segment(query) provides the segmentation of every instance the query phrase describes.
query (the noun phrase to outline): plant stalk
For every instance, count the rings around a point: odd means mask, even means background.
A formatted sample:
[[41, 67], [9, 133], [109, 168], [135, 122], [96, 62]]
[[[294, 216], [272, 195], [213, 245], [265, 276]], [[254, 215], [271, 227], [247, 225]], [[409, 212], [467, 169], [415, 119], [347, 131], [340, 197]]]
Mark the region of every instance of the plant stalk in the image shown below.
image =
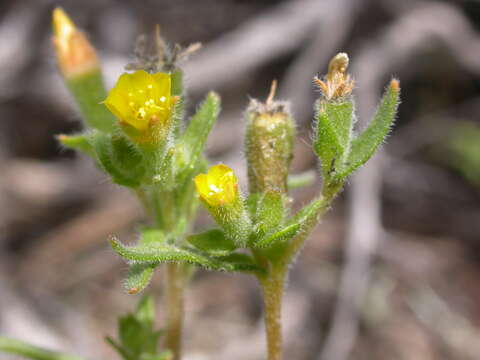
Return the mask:
[[263, 291], [264, 307], [264, 313], [267, 340], [268, 360], [281, 360], [283, 356], [282, 331], [282, 322], [281, 318], [282, 304], [286, 275], [288, 268], [287, 266], [282, 266], [280, 267], [272, 267], [272, 269], [268, 276], [264, 278], [260, 278], [260, 283]]
[[166, 286], [167, 308], [167, 321], [166, 342], [166, 346], [173, 354], [173, 360], [181, 360], [182, 335], [184, 311], [184, 280], [182, 264], [170, 263], [166, 265], [167, 270], [166, 275]]

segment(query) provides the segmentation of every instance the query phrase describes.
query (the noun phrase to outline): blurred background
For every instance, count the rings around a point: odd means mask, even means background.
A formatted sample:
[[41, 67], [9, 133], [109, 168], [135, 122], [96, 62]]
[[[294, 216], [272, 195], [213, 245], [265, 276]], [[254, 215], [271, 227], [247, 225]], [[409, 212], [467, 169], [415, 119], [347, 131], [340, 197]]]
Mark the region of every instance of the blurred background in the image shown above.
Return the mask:
[[[208, 153], [212, 163], [225, 162], [246, 179], [242, 147], [244, 126], [243, 112], [251, 96], [265, 99], [272, 79], [279, 79], [279, 98], [290, 99], [299, 129], [292, 172], [317, 168], [311, 145], [313, 102], [318, 95], [312, 85], [312, 76], [325, 73], [329, 59], [339, 51], [347, 51], [351, 60], [350, 71], [356, 80], [357, 125], [360, 130], [371, 116], [382, 91], [393, 75], [401, 80], [402, 102], [395, 130], [381, 152], [352, 179], [293, 266], [284, 302], [286, 360], [480, 359], [480, 2], [476, 0], [438, 1], [416, 0], [206, 0], [84, 1], [1, 0], [0, 9], [0, 333], [92, 359], [116, 358], [103, 340], [104, 335], [115, 335], [116, 317], [132, 309], [138, 298], [123, 292], [126, 265], [109, 248], [105, 238], [114, 233], [127, 242], [135, 239], [135, 224], [146, 220], [134, 198], [95, 169], [90, 160], [59, 147], [53, 135], [78, 131], [82, 125], [56, 69], [51, 42], [50, 14], [54, 6], [63, 6], [99, 50], [109, 88], [132, 58], [133, 44], [138, 34], [151, 33], [155, 24], [160, 24], [162, 33], [171, 43], [188, 44], [199, 41], [205, 46], [184, 65], [192, 109], [210, 88], [221, 94], [224, 108], [209, 140]], [[254, 280], [246, 276], [198, 271], [188, 289], [185, 344], [187, 360], [263, 359], [264, 348], [260, 293]], [[318, 179], [313, 185], [293, 192], [297, 207], [315, 195], [322, 181]], [[150, 290], [158, 296], [159, 326], [163, 323], [162, 273], [160, 269]], [[196, 226], [203, 228], [211, 221], [204, 212]]]

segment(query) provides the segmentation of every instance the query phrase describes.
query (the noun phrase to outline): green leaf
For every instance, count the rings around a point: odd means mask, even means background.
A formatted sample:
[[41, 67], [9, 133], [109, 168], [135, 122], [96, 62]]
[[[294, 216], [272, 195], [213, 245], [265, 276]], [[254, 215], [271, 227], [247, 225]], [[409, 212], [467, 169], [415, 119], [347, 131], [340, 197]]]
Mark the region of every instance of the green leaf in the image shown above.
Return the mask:
[[191, 119], [189, 124], [184, 133], [181, 140], [184, 146], [184, 149], [187, 154], [188, 161], [185, 169], [193, 169], [203, 151], [209, 134], [213, 125], [217, 119], [220, 109], [220, 98], [216, 93], [210, 92], [195, 114]]
[[26, 343], [21, 341], [0, 336], [0, 352], [17, 355], [34, 360], [81, 360], [81, 358], [76, 356], [61, 353], [49, 350]]
[[285, 227], [281, 230], [273, 234], [262, 239], [255, 244], [255, 248], [267, 248], [277, 244], [288, 242], [292, 238], [300, 231], [301, 227], [301, 223], [295, 223]]
[[341, 180], [345, 178], [371, 158], [378, 148], [383, 142], [389, 133], [394, 122], [399, 102], [399, 89], [397, 80], [392, 80], [391, 84], [386, 90], [375, 115], [373, 119], [365, 130], [352, 141], [351, 150], [343, 168], [338, 171], [337, 179]]
[[106, 339], [105, 340], [110, 346], [111, 344], [112, 348], [116, 350], [121, 357], [125, 360], [135, 360], [132, 354], [130, 354], [128, 350], [122, 347], [122, 345], [121, 345], [112, 338], [108, 336], [104, 338]]
[[341, 164], [343, 160], [348, 154], [352, 135], [352, 131], [354, 112], [354, 104], [352, 99], [348, 99], [341, 102], [332, 102], [321, 99], [316, 102], [316, 115], [317, 119], [316, 128], [316, 134], [314, 144], [314, 149], [321, 162], [321, 168], [324, 179], [328, 182], [332, 174], [338, 166], [337, 163]]
[[95, 158], [95, 152], [88, 140], [88, 135], [82, 134], [77, 135], [59, 135], [55, 138], [64, 146], [68, 148], [82, 152], [94, 158]]
[[262, 194], [258, 202], [255, 217], [255, 222], [256, 232], [258, 236], [262, 237], [270, 233], [279, 227], [283, 220], [285, 215], [284, 200], [283, 195], [279, 192], [269, 191]]
[[154, 273], [157, 263], [132, 263], [129, 267], [129, 271], [125, 283], [125, 287], [129, 294], [136, 294], [140, 292], [146, 288], [149, 284]]
[[138, 304], [134, 313], [130, 313], [119, 318], [118, 323], [118, 334], [119, 342], [107, 336], [106, 341], [126, 360], [152, 359], [163, 358], [166, 354], [165, 352], [159, 353], [157, 349], [159, 338], [163, 331], [154, 330], [153, 326], [155, 318], [155, 306], [153, 297], [149, 295], [145, 295], [141, 299]]
[[205, 252], [214, 257], [219, 256], [224, 256], [229, 254], [237, 248], [235, 244], [231, 239], [227, 238], [222, 230], [218, 229], [212, 229], [201, 233], [192, 235], [187, 238], [188, 242], [198, 249]]
[[216, 258], [212, 257], [207, 254], [196, 249], [171, 245], [132, 246], [128, 247], [123, 245], [115, 238], [111, 238], [110, 241], [112, 247], [119, 255], [128, 260], [132, 261], [153, 263], [154, 262], [160, 263], [165, 262], [184, 262], [204, 267], [210, 269], [233, 272], [234, 271], [258, 271], [257, 265], [251, 265], [243, 263], [237, 264], [233, 262], [229, 262], [227, 257], [223, 262], [221, 258]]
[[224, 256], [216, 258], [224, 263], [228, 263], [234, 270], [231, 271], [241, 271], [250, 272], [254, 271], [259, 272], [263, 272], [263, 269], [260, 268], [252, 257], [246, 254], [242, 253], [231, 253], [231, 254]]
[[114, 156], [112, 146], [111, 137], [110, 135], [98, 132], [92, 132], [91, 136], [89, 136], [89, 141], [95, 150], [99, 163], [103, 170], [111, 176], [113, 182], [120, 185], [134, 188], [139, 186], [140, 182], [138, 178], [127, 171], [118, 167], [116, 163], [114, 163]]
[[288, 180], [288, 188], [290, 189], [294, 189], [303, 187], [311, 185], [315, 180], [316, 176], [315, 171], [310, 170], [302, 173], [298, 174], [289, 175]]
[[298, 224], [302, 225], [311, 218], [316, 216], [322, 208], [325, 208], [328, 203], [328, 199], [322, 197], [313, 200], [307, 205], [304, 207], [288, 220], [287, 225]]
[[142, 297], [137, 306], [135, 313], [135, 317], [146, 327], [153, 329], [153, 325], [155, 320], [155, 304], [153, 296], [149, 294], [147, 294]]

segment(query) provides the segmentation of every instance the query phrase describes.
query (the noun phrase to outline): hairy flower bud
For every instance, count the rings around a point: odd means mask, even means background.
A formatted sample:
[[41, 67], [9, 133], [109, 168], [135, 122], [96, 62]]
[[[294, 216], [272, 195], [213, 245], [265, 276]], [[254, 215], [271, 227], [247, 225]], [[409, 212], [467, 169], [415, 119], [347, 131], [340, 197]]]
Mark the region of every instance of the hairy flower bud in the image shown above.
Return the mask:
[[232, 169], [225, 165], [220, 164], [210, 168], [207, 174], [199, 174], [194, 179], [197, 191], [202, 201], [216, 221], [224, 230], [226, 234], [240, 246], [245, 245], [250, 231], [250, 220], [244, 208], [243, 202], [238, 189], [238, 181]]
[[246, 151], [248, 165], [249, 187], [250, 193], [264, 192], [269, 191], [277, 191], [283, 193], [287, 193], [287, 181], [289, 166], [292, 158], [293, 144], [293, 138], [295, 130], [294, 121], [289, 112], [288, 108], [288, 104], [283, 102], [273, 101], [275, 89], [275, 81], [272, 86], [272, 91], [267, 101], [263, 103], [253, 99], [248, 107], [247, 114]]

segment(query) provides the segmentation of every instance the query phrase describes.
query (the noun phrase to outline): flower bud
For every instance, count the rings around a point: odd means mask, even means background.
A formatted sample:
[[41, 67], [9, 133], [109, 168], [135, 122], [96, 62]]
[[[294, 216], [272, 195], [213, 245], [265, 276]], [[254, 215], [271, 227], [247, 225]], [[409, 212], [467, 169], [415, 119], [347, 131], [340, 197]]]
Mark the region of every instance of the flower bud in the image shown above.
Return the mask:
[[139, 70], [131, 74], [127, 73], [122, 74], [114, 87], [110, 91], [108, 96], [104, 101], [105, 106], [117, 117], [122, 128], [129, 137], [136, 143], [146, 145], [154, 145], [166, 140], [170, 133], [172, 122], [171, 112], [176, 98], [171, 96], [171, 79], [169, 74], [163, 73], [150, 74], [143, 70]]
[[197, 191], [202, 201], [216, 221], [223, 229], [228, 237], [230, 238], [240, 247], [245, 245], [250, 233], [251, 224], [238, 189], [238, 181], [232, 169], [225, 165], [222, 164], [211, 167], [207, 174], [199, 174], [194, 179]]
[[283, 102], [273, 101], [273, 97], [275, 89], [275, 82], [273, 83], [271, 93], [267, 101], [264, 104], [256, 100], [251, 101], [247, 111], [246, 153], [248, 165], [249, 189], [251, 193], [271, 191], [287, 193], [287, 182], [289, 166], [292, 158], [293, 144], [293, 138], [295, 130], [294, 121], [289, 112], [288, 108], [288, 104]]
[[84, 75], [99, 70], [99, 63], [94, 48], [83, 33], [77, 29], [75, 25], [65, 12], [60, 8], [55, 8], [53, 12], [53, 43], [55, 47], [59, 66], [65, 78], [69, 79]]

